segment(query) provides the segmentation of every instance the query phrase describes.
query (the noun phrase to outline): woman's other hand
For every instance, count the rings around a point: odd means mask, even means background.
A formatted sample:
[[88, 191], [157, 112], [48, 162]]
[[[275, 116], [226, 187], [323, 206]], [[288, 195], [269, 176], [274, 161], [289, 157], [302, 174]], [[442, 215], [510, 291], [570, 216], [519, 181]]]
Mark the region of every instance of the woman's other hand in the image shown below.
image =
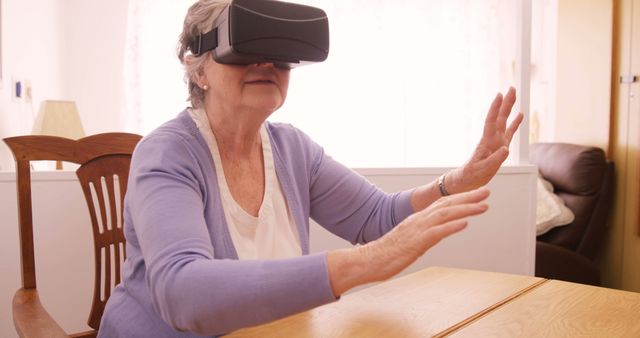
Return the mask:
[[463, 166], [456, 169], [446, 175], [445, 180], [445, 186], [449, 193], [454, 193], [468, 191], [485, 185], [491, 180], [498, 170], [509, 154], [509, 146], [512, 139], [523, 119], [523, 114], [519, 113], [507, 127], [507, 122], [516, 99], [516, 94], [515, 90], [512, 86], [503, 98], [502, 94], [498, 93], [491, 105], [486, 118], [482, 137], [471, 157]]
[[379, 239], [362, 246], [329, 252], [327, 256], [327, 261], [330, 279], [334, 293], [337, 297], [354, 286], [387, 279], [400, 272], [443, 239], [464, 229], [468, 225], [467, 217], [484, 213], [488, 209], [488, 205], [484, 202], [489, 195], [489, 189], [482, 188], [472, 191], [440, 198], [425, 209], [410, 216], [388, 233]]

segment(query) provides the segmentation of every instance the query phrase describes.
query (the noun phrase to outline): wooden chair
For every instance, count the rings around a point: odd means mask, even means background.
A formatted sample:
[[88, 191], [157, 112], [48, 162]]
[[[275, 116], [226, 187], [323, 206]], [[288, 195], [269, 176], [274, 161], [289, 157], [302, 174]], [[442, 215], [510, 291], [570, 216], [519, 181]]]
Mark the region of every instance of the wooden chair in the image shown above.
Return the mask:
[[[15, 293], [12, 304], [14, 325], [20, 337], [69, 337], [47, 312], [40, 302], [36, 285], [36, 273], [34, 248], [31, 189], [30, 161], [48, 160], [72, 162], [80, 165], [76, 172], [88, 206], [92, 225], [95, 254], [95, 278], [93, 300], [88, 324], [93, 330], [72, 335], [70, 337], [96, 337], [104, 307], [114, 286], [120, 282], [120, 266], [125, 257], [124, 246], [125, 241], [122, 224], [118, 224], [117, 212], [122, 216], [123, 200], [126, 191], [131, 155], [141, 136], [127, 133], [105, 133], [74, 140], [51, 136], [27, 136], [11, 137], [4, 140], [13, 153], [16, 163], [19, 235], [20, 243], [22, 288]], [[115, 282], [112, 286], [111, 264], [115, 265]], [[104, 289], [104, 299], [101, 299], [101, 288]], [[112, 249], [115, 259], [112, 261]], [[117, 197], [120, 203], [116, 204]]]

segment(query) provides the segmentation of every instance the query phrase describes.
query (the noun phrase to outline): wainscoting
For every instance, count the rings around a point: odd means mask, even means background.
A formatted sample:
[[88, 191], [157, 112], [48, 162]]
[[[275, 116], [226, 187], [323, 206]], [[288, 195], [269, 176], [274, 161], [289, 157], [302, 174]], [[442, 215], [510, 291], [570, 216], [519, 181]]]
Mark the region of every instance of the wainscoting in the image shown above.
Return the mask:
[[[65, 330], [76, 332], [84, 329], [90, 303], [93, 281], [93, 253], [88, 211], [84, 206], [84, 198], [73, 171], [55, 172], [33, 172], [33, 185], [34, 225], [38, 289], [43, 303]], [[466, 230], [440, 243], [405, 271], [405, 273], [436, 265], [530, 275], [534, 274], [535, 246], [535, 185], [536, 169], [532, 166], [504, 167], [489, 185], [492, 193], [489, 199], [490, 210], [484, 215], [473, 219]], [[13, 326], [10, 306], [13, 295], [20, 285], [19, 266], [19, 254], [15, 181], [15, 174], [11, 172], [0, 172], [0, 270], [0, 333], [4, 337], [16, 337]], [[417, 168], [413, 169], [358, 169], [357, 171], [386, 191], [393, 192], [413, 187], [435, 179], [448, 168]], [[315, 223], [311, 230], [311, 250], [316, 252], [351, 246], [347, 242], [332, 235]]]

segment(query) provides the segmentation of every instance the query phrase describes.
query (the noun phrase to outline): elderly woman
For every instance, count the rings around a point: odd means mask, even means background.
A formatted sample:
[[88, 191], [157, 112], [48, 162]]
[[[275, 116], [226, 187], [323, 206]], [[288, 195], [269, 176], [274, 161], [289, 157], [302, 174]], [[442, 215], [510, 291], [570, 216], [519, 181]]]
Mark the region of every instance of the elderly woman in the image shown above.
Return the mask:
[[[293, 126], [266, 122], [267, 118], [286, 101], [290, 70], [277, 68], [268, 63], [242, 66], [217, 64], [210, 52], [197, 56], [190, 52], [188, 47], [198, 34], [211, 31], [213, 21], [229, 2], [222, 0], [200, 0], [189, 9], [185, 19], [178, 54], [186, 69], [191, 106], [144, 138], [133, 156], [124, 213], [127, 259], [123, 269], [123, 280], [108, 301], [100, 329], [100, 337], [180, 337], [213, 336], [283, 317], [337, 300], [341, 294], [355, 286], [393, 277], [442, 239], [465, 228], [466, 218], [486, 211], [488, 190], [482, 188], [495, 174], [508, 155], [508, 146], [522, 119], [521, 113], [506, 127], [516, 97], [512, 88], [504, 98], [499, 93], [490, 107], [482, 138], [471, 159], [463, 166], [441, 177], [439, 181], [395, 194], [386, 194], [324, 153], [322, 148]], [[309, 254], [309, 218], [346, 240], [363, 245], [348, 249]]]

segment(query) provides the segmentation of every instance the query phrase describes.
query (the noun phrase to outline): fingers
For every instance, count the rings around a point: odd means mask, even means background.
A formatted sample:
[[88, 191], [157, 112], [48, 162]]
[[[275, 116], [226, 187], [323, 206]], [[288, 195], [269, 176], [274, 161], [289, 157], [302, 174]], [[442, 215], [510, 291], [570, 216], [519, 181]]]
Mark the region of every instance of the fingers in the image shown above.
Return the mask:
[[468, 225], [468, 221], [465, 219], [459, 219], [437, 226], [433, 227], [429, 229], [423, 243], [425, 252], [437, 244], [443, 239], [459, 232], [465, 229]]
[[442, 207], [427, 214], [425, 220], [428, 224], [432, 224], [432, 227], [436, 227], [446, 223], [467, 218], [468, 217], [478, 215], [483, 213], [488, 210], [488, 205], [485, 203], [470, 203], [468, 204], [464, 204]]
[[498, 118], [505, 116], [506, 118], [510, 114], [512, 106], [515, 103], [516, 97], [515, 87], [510, 87], [504, 97], [501, 93], [497, 94], [492, 103], [486, 118], [486, 122], [490, 122], [494, 121]]
[[501, 131], [505, 131], [508, 118], [516, 99], [515, 87], [510, 87], [504, 97], [499, 92], [491, 104], [489, 111], [485, 120], [484, 133], [485, 136], [489, 136], [494, 134], [496, 130]]
[[441, 240], [466, 228], [468, 224], [467, 217], [483, 213], [488, 209], [488, 205], [483, 202], [489, 195], [489, 189], [481, 188], [470, 192], [453, 195], [443, 198], [447, 202], [434, 208], [435, 203], [428, 208], [412, 215], [395, 227], [381, 238], [360, 248], [374, 248], [368, 250], [378, 257], [372, 261], [381, 261], [380, 268], [372, 271], [375, 280], [387, 278], [397, 273], [413, 262]]
[[430, 230], [431, 235], [428, 240], [428, 243], [425, 243], [429, 248], [440, 242], [443, 239], [449, 236], [461, 231], [466, 228], [468, 224], [468, 220], [454, 220], [456, 221], [449, 222], [440, 226], [435, 227]]
[[439, 204], [442, 206], [449, 206], [461, 204], [477, 203], [482, 201], [486, 199], [490, 195], [490, 191], [485, 187], [480, 188], [466, 192], [455, 194], [441, 199]]
[[516, 99], [516, 94], [515, 89], [514, 87], [510, 87], [500, 107], [500, 111], [499, 115], [505, 118], [505, 120], [507, 119], [510, 114], [511, 111]]
[[510, 87], [501, 104], [496, 122], [496, 127], [500, 130], [506, 130], [506, 123], [511, 112], [513, 106], [515, 102], [516, 98], [515, 88]]
[[416, 216], [429, 227], [438, 226], [454, 220], [461, 219], [483, 213], [488, 209], [488, 205], [482, 202], [491, 194], [487, 188], [480, 188], [469, 192], [452, 195], [444, 198], [433, 204], [428, 208], [418, 213]]
[[524, 118], [524, 113], [520, 112], [511, 123], [509, 127], [506, 131], [505, 133], [506, 143], [507, 145], [511, 143], [513, 136], [517, 130]]
[[503, 98], [502, 94], [498, 93], [494, 99], [490, 107], [489, 111], [485, 120], [485, 123], [491, 123], [495, 121], [498, 116], [499, 111], [502, 104]]

